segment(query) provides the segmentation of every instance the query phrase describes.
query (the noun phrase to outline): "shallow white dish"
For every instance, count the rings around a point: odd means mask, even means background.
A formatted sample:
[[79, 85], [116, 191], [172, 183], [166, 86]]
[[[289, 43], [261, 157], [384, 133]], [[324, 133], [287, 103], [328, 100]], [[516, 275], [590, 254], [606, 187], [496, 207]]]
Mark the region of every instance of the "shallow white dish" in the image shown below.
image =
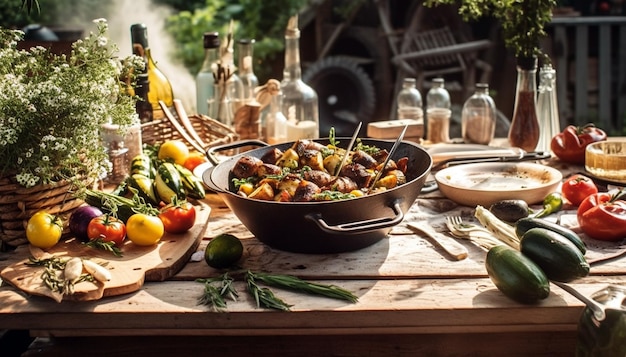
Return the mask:
[[513, 162], [511, 163], [478, 163], [453, 166], [439, 171], [435, 175], [440, 191], [448, 198], [462, 205], [471, 206], [481, 205], [487, 207], [498, 201], [508, 199], [520, 199], [525, 201], [529, 204], [541, 203], [547, 194], [556, 191], [562, 179], [562, 174], [556, 169], [539, 164], [523, 162]]

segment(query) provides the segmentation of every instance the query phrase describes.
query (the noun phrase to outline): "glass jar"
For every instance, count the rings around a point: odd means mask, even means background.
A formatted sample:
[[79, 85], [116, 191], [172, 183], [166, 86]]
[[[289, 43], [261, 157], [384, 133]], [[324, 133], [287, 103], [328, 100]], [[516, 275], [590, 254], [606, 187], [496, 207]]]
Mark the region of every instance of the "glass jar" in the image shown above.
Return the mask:
[[465, 143], [471, 143], [487, 145], [493, 140], [495, 132], [496, 122], [496, 108], [495, 103], [489, 94], [489, 89], [488, 84], [482, 83], [477, 83], [475, 93], [465, 101], [462, 111], [462, 137]]
[[605, 318], [600, 321], [595, 317], [593, 312], [590, 308], [586, 307], [580, 317], [578, 327], [576, 353], [576, 357], [584, 357], [588, 356], [603, 357], [626, 356], [626, 288], [612, 285], [594, 294], [590, 297], [605, 308]]
[[449, 134], [451, 111], [451, 104], [449, 92], [445, 88], [445, 83], [443, 78], [434, 78], [432, 81], [432, 85], [427, 94], [426, 99], [427, 113], [427, 125], [426, 129], [427, 133], [427, 140], [432, 143], [448, 142], [450, 141]]
[[422, 98], [420, 93], [416, 87], [416, 82], [415, 78], [404, 78], [403, 82], [403, 86], [397, 97], [397, 119], [413, 119], [423, 124], [423, 111]]

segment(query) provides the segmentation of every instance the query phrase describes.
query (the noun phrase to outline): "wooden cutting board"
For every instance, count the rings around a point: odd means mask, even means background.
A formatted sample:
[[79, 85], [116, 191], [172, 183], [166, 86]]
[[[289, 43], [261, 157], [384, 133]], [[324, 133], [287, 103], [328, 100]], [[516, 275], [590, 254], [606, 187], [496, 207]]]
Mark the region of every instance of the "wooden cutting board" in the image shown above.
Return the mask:
[[74, 293], [70, 295], [52, 292], [43, 282], [41, 277], [44, 267], [35, 267], [27, 265], [30, 256], [42, 252], [27, 245], [19, 246], [14, 253], [22, 259], [1, 270], [0, 276], [7, 282], [29, 294], [47, 296], [59, 302], [63, 300], [83, 301], [96, 300], [103, 297], [119, 295], [133, 292], [142, 287], [144, 281], [162, 281], [176, 274], [187, 262], [192, 253], [197, 249], [207, 228], [211, 209], [206, 203], [199, 202], [195, 205], [196, 211], [196, 221], [194, 226], [187, 232], [183, 234], [165, 234], [161, 241], [156, 245], [146, 247], [138, 246], [127, 240], [122, 248], [123, 257], [116, 257], [112, 253], [88, 247], [75, 239], [71, 238], [59, 243], [46, 252], [60, 258], [78, 257], [91, 260], [105, 266], [111, 273], [112, 279], [104, 283], [94, 282], [83, 282], [76, 284]]

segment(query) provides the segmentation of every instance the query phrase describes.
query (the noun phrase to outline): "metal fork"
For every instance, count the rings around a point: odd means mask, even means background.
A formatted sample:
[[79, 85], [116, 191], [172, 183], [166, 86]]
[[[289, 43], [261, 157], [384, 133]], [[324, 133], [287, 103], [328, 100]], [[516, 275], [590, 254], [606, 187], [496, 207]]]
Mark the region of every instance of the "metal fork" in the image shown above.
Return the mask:
[[461, 235], [468, 236], [470, 232], [475, 232], [477, 231], [490, 233], [486, 228], [471, 223], [467, 223], [463, 221], [463, 219], [459, 216], [446, 216], [446, 225], [451, 232], [455, 232]]

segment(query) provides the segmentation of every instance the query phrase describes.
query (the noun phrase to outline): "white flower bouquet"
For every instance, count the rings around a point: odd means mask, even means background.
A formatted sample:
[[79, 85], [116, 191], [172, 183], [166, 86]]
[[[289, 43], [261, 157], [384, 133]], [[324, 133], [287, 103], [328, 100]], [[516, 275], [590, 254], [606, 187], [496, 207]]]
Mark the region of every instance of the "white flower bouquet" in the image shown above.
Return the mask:
[[[28, 50], [17, 50], [17, 42], [24, 36], [20, 31], [0, 29], [0, 177], [12, 176], [23, 187], [48, 184], [75, 177], [94, 177], [109, 169], [108, 157], [99, 133], [103, 124], [112, 123], [124, 128], [139, 122], [135, 109], [135, 98], [127, 94], [128, 87], [134, 83], [132, 73], [143, 66], [142, 58], [131, 56], [121, 60], [115, 57], [118, 48], [107, 40], [108, 25], [104, 19], [95, 20], [97, 32], [91, 32], [85, 39], [76, 41], [69, 56], [53, 54], [43, 47], [35, 47]], [[122, 82], [121, 77], [130, 79]]]

